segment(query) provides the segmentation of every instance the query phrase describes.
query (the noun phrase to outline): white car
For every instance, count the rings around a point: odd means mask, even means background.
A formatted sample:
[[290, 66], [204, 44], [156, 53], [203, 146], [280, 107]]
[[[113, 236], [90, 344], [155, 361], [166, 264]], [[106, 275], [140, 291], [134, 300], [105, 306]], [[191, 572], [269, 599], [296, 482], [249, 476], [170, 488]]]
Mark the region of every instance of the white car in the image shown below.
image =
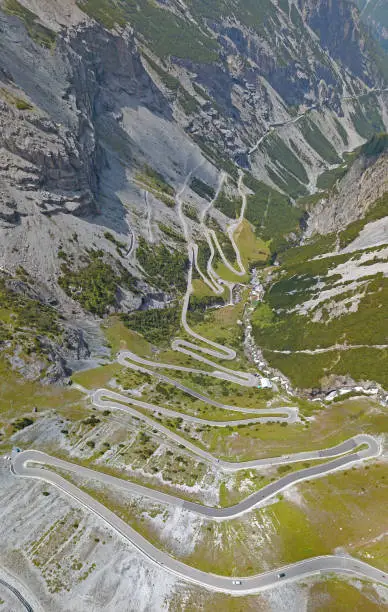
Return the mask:
[[233, 580], [232, 583], [234, 585], [240, 585], [242, 584], [241, 580]]

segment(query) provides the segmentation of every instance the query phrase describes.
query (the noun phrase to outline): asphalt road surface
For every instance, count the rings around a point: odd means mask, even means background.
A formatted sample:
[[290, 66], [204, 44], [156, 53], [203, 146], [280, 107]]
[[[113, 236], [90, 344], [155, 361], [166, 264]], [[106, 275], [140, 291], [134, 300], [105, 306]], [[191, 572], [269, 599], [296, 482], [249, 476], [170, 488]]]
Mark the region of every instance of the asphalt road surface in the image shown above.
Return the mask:
[[[225, 577], [205, 572], [191, 567], [177, 560], [154, 546], [111, 511], [86, 493], [56, 473], [45, 469], [28, 467], [26, 463], [33, 461], [44, 462], [55, 466], [60, 461], [35, 451], [28, 451], [14, 455], [12, 467], [16, 475], [41, 479], [59, 488], [90, 511], [95, 513], [153, 562], [181, 578], [212, 590], [241, 595], [258, 592], [276, 585], [301, 579], [309, 576], [330, 573], [344, 574], [364, 579], [368, 579], [388, 586], [388, 578], [385, 573], [370, 565], [351, 557], [345, 556], [324, 556], [308, 559], [251, 577]], [[360, 460], [355, 455], [353, 460]], [[80, 466], [76, 466], [79, 474]]]
[[[132, 403], [137, 406], [158, 411], [166, 416], [183, 417], [180, 413], [176, 413], [152, 404], [133, 399], [105, 389], [101, 389], [94, 392], [91, 396], [94, 405], [102, 409], [115, 409], [126, 412], [143, 421], [169, 438], [209, 463], [215, 465], [222, 470], [231, 472], [245, 469], [265, 467], [302, 461], [317, 460], [334, 457], [347, 453], [361, 445], [366, 444], [370, 452], [379, 454], [379, 446], [373, 437], [365, 434], [360, 434], [330, 449], [302, 452], [278, 457], [240, 462], [230, 462], [216, 458], [212, 454], [187, 440], [152, 418], [125, 404]], [[187, 418], [203, 424], [210, 423], [216, 426], [225, 426], [233, 424], [261, 421], [264, 417], [257, 419], [226, 422], [211, 422], [193, 417]], [[276, 417], [271, 417], [267, 420], [274, 421]], [[278, 416], [276, 420], [285, 420], [285, 419]]]
[[[385, 573], [363, 562], [348, 556], [326, 556], [316, 557], [251, 577], [241, 578], [220, 576], [204, 572], [184, 564], [157, 548], [105, 506], [48, 467], [63, 469], [89, 479], [99, 480], [108, 486], [117, 486], [133, 494], [137, 494], [157, 502], [185, 509], [212, 520], [229, 520], [252, 510], [287, 488], [302, 480], [316, 478], [369, 458], [378, 456], [381, 451], [378, 441], [371, 436], [360, 434], [332, 448], [244, 462], [229, 462], [216, 458], [128, 405], [130, 403], [141, 408], [156, 410], [167, 416], [179, 416], [183, 419], [202, 423], [206, 421], [108, 391], [100, 389], [91, 396], [95, 404], [104, 408], [108, 406], [127, 411], [147, 422], [153, 427], [220, 469], [227, 471], [278, 465], [302, 461], [331, 460], [324, 464], [311, 466], [286, 475], [243, 500], [230, 508], [214, 508], [192, 502], [97, 471], [64, 461], [33, 450], [12, 454], [11, 468], [16, 476], [42, 480], [58, 488], [88, 510], [93, 512], [136, 547], [153, 562], [181, 578], [210, 589], [235, 594], [245, 594], [254, 593], [281, 583], [297, 580], [308, 576], [334, 572], [372, 580], [388, 586], [388, 578]], [[257, 375], [229, 369], [215, 363], [205, 355], [218, 359], [231, 360], [237, 358], [234, 350], [202, 337], [191, 329], [187, 322], [187, 311], [192, 290], [192, 269], [196, 262], [197, 247], [189, 241], [188, 229], [184, 219], [181, 197], [192, 173], [189, 174], [177, 198], [184, 231], [188, 246], [190, 264], [187, 288], [182, 308], [181, 323], [186, 332], [200, 344], [177, 338], [172, 345], [174, 349], [212, 367], [212, 372], [166, 364], [162, 364], [141, 358], [128, 351], [119, 354], [118, 361], [123, 365], [149, 373], [210, 404], [230, 410], [260, 413], [260, 411], [230, 407], [214, 401], [163, 375], [155, 373], [154, 368], [171, 369], [212, 376], [248, 387], [257, 385]], [[271, 420], [297, 420], [297, 408], [279, 408], [274, 410], [263, 410], [261, 414], [272, 412]], [[220, 281], [208, 260], [208, 271], [211, 283], [219, 290]], [[214, 250], [210, 233], [206, 228], [206, 236], [213, 258]], [[236, 245], [233, 241], [238, 263], [242, 275], [243, 265]], [[265, 416], [230, 423], [261, 422]], [[243, 199], [242, 218], [246, 202], [240, 183], [240, 192]], [[210, 422], [215, 426], [225, 426], [226, 422]], [[218, 190], [219, 194], [225, 179], [222, 175]], [[233, 240], [233, 224], [230, 228], [230, 236]], [[221, 248], [215, 239], [216, 248], [221, 252]], [[26, 610], [32, 610], [26, 601]]]
[[2, 579], [0, 579], [0, 585], [1, 585], [11, 591], [28, 612], [33, 612], [33, 608], [32, 607], [20, 592], [18, 589], [17, 589], [12, 585]]
[[[111, 475], [56, 458], [39, 451], [31, 450], [13, 454], [12, 468], [15, 474], [38, 477], [46, 480], [47, 474], [51, 479], [51, 473], [39, 467], [28, 467], [32, 463], [60, 468], [82, 475], [86, 478], [96, 479], [108, 485], [115, 485], [128, 492], [138, 494], [158, 502], [166, 503], [172, 506], [178, 506], [214, 520], [226, 520], [235, 518], [252, 510], [287, 488], [301, 481], [322, 476], [344, 467], [366, 459], [378, 456], [381, 452], [380, 445], [372, 436], [360, 435], [330, 449], [297, 454], [287, 457], [259, 460], [249, 462], [251, 468], [266, 467], [303, 460], [314, 460], [333, 457], [337, 458], [324, 464], [312, 466], [288, 474], [264, 487], [233, 506], [222, 508], [217, 508], [183, 500], [177, 497], [115, 477]], [[208, 454], [216, 466], [221, 466], [221, 462]], [[235, 464], [239, 469], [246, 468], [246, 463]], [[358, 452], [348, 452], [358, 447]], [[362, 443], [364, 448], [359, 448]]]
[[[146, 363], [158, 367], [164, 367], [163, 364], [159, 364], [139, 357], [129, 351], [123, 351], [118, 356], [118, 362], [122, 365], [141, 372], [149, 374], [156, 377], [160, 380], [167, 383], [208, 404], [219, 408], [231, 411], [246, 413], [258, 414], [263, 413], [267, 414], [271, 413], [275, 415], [280, 414], [288, 415], [288, 422], [296, 422], [298, 419], [298, 407], [283, 407], [262, 409], [238, 407], [222, 403], [188, 387], [179, 381], [141, 365]], [[133, 358], [134, 362], [127, 360], [132, 360]]]
[[295, 419], [294, 409], [290, 408], [266, 409], [258, 409], [257, 414], [267, 415], [243, 419], [220, 421], [210, 420], [179, 412], [137, 399], [130, 395], [125, 395], [105, 389], [99, 389], [91, 395], [94, 404], [99, 407], [104, 409], [113, 408], [120, 410], [129, 412], [141, 419], [144, 415], [136, 410], [130, 409], [130, 405], [153, 411], [168, 417], [181, 419], [183, 421], [195, 423], [199, 425], [208, 425], [216, 427], [227, 427], [231, 425], [246, 425], [278, 421], [279, 422], [288, 422], [293, 423]]

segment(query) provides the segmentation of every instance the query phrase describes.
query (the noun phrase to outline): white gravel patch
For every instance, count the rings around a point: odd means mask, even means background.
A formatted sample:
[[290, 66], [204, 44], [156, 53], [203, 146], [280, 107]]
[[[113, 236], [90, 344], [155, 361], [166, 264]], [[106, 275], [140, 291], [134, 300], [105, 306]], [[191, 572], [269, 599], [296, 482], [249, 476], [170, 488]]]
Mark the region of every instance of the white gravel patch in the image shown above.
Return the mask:
[[306, 589], [302, 588], [296, 584], [291, 583], [277, 588], [274, 588], [264, 593], [265, 596], [269, 605], [268, 612], [307, 612], [308, 608], [308, 592]]
[[388, 244], [388, 217], [386, 217], [367, 224], [361, 231], [357, 238], [342, 251], [344, 253], [370, 248], [376, 246]]
[[193, 513], [178, 507], [171, 508], [155, 516], [151, 516], [147, 513], [143, 513], [151, 523], [158, 531], [163, 542], [167, 542], [173, 548], [174, 552], [182, 556], [191, 554], [195, 549], [197, 543], [201, 537], [201, 530], [205, 520], [201, 518]]
[[334, 275], [341, 274], [343, 282], [357, 280], [364, 277], [375, 275], [382, 272], [384, 276], [388, 276], [388, 261], [379, 262], [369, 265], [362, 265], [371, 261], [376, 255], [380, 259], [388, 258], [388, 248], [382, 250], [377, 253], [365, 253], [358, 259], [352, 259], [344, 263], [340, 264], [335, 268], [331, 269], [328, 273], [329, 277]]
[[[84, 511], [66, 495], [60, 493], [54, 488], [35, 481], [13, 477], [2, 469], [0, 473], [0, 489], [2, 493], [2, 503], [0, 507], [0, 540], [2, 544], [0, 554], [1, 577], [7, 573], [16, 577], [21, 591], [37, 612], [47, 611], [54, 612], [115, 612], [119, 611], [132, 612], [168, 611], [168, 602], [176, 589], [187, 585], [151, 562], [94, 514]], [[74, 529], [70, 540], [59, 546], [50, 543], [51, 529], [60, 534], [62, 529], [60, 521], [67, 516], [72, 511], [80, 526]], [[47, 568], [54, 571], [59, 580], [64, 582], [65, 588], [61, 588], [56, 592], [50, 592], [44, 574]], [[52, 546], [52, 559], [42, 567], [32, 564], [34, 551], [39, 550], [44, 557], [47, 545]], [[68, 572], [73, 560], [82, 560], [83, 570]], [[81, 573], [93, 564], [93, 568], [85, 578], [80, 579]], [[17, 602], [3, 609], [18, 612]], [[41, 495], [44, 490], [51, 491], [49, 496]], [[8, 600], [1, 590], [0, 595], [8, 604]], [[71, 589], [71, 597], [67, 589]]]
[[297, 506], [302, 508], [306, 506], [303, 496], [300, 493], [297, 486], [296, 487], [292, 487], [284, 490], [283, 493], [284, 498], [288, 501], [297, 505]]

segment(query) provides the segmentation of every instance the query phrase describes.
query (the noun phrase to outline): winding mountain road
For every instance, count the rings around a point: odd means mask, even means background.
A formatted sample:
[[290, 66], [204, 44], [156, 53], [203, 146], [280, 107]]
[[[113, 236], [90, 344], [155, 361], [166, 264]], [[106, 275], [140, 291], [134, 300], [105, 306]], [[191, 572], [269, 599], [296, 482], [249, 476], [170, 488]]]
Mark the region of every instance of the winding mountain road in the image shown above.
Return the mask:
[[[110, 510], [87, 493], [50, 468], [72, 472], [88, 480], [97, 480], [108, 486], [115, 486], [131, 494], [135, 494], [159, 503], [181, 508], [209, 520], [221, 521], [233, 519], [253, 510], [286, 489], [306, 479], [318, 478], [343, 468], [381, 455], [380, 442], [370, 435], [360, 434], [331, 448], [242, 462], [230, 462], [217, 458], [131, 406], [154, 411], [169, 417], [180, 418], [186, 421], [220, 427], [239, 424], [259, 423], [268, 420], [298, 421], [298, 410], [290, 407], [259, 410], [227, 406], [189, 388], [181, 383], [154, 371], [158, 368], [211, 376], [252, 388], [259, 383], [255, 374], [230, 369], [213, 362], [209, 357], [226, 360], [236, 359], [236, 351], [205, 338], [193, 331], [187, 323], [187, 312], [192, 291], [192, 272], [197, 263], [198, 248], [190, 240], [182, 209], [182, 196], [193, 171], [186, 178], [184, 185], [176, 197], [188, 247], [190, 265], [186, 292], [183, 302], [181, 321], [183, 330], [200, 344], [179, 338], [174, 340], [172, 348], [213, 368], [209, 371], [156, 362], [140, 357], [129, 351], [119, 353], [117, 360], [122, 365], [154, 376], [209, 404], [228, 410], [247, 413], [255, 413], [255, 417], [233, 421], [212, 421], [184, 414], [102, 388], [89, 394], [93, 403], [100, 408], [113, 408], [130, 413], [216, 468], [226, 472], [236, 472], [242, 469], [256, 469], [294, 463], [301, 461], [328, 461], [319, 465], [310, 466], [288, 474], [270, 483], [233, 506], [222, 508], [202, 505], [101, 472], [62, 460], [34, 450], [12, 454], [11, 469], [16, 476], [42, 480], [56, 487], [103, 520], [139, 550], [154, 563], [182, 579], [212, 590], [241, 595], [258, 592], [282, 583], [298, 580], [305, 577], [333, 572], [370, 580], [388, 586], [388, 577], [384, 572], [352, 557], [335, 555], [315, 557], [250, 577], [234, 578], [207, 573], [184, 564], [156, 547]], [[246, 198], [241, 179], [239, 188], [243, 203], [239, 220], [229, 227], [228, 234], [236, 253], [236, 259], [242, 276], [245, 271], [238, 248], [233, 239], [234, 231], [244, 217]], [[219, 290], [221, 286], [219, 278], [211, 267], [214, 254], [213, 240], [221, 255], [222, 249], [208, 229], [206, 233], [211, 253], [208, 265], [209, 283]], [[221, 190], [225, 179], [222, 174], [217, 192]]]
[[241, 462], [229, 462], [217, 459], [209, 453], [205, 453], [209, 462], [226, 471], [233, 472], [245, 469], [266, 468], [303, 461], [313, 461], [334, 458], [326, 463], [305, 468], [286, 475], [264, 487], [233, 506], [222, 508], [216, 508], [185, 500], [175, 496], [94, 470], [48, 455], [39, 451], [30, 450], [15, 454], [13, 459], [12, 466], [15, 473], [19, 475], [27, 475], [39, 477], [45, 479], [46, 471], [39, 468], [29, 468], [27, 464], [34, 463], [67, 470], [90, 479], [98, 480], [108, 485], [115, 485], [128, 492], [138, 494], [158, 502], [166, 503], [172, 506], [180, 507], [213, 520], [226, 520], [233, 519], [244, 514], [261, 505], [285, 489], [304, 480], [320, 477], [349, 465], [381, 455], [381, 449], [377, 440], [370, 435], [360, 434], [334, 447], [322, 450], [297, 453], [292, 455]]
[[33, 608], [17, 588], [12, 585], [4, 580], [0, 578], [0, 585], [8, 589], [19, 601], [22, 605], [27, 611], [28, 612], [33, 612]]
[[[121, 480], [109, 475], [63, 461], [36, 451], [27, 451], [14, 455], [11, 468], [17, 476], [40, 479], [55, 486], [102, 519], [138, 549], [153, 562], [181, 578], [209, 589], [234, 594], [244, 594], [255, 593], [282, 583], [294, 581], [309, 576], [334, 572], [370, 580], [388, 586], [388, 577], [384, 572], [352, 557], [344, 556], [324, 556], [308, 559], [254, 576], [241, 578], [226, 577], [204, 572], [179, 561], [157, 548], [105, 506], [55, 472], [39, 467], [29, 467], [30, 463], [73, 471], [87, 478], [96, 478], [104, 483], [123, 487], [134, 493], [138, 493], [159, 502], [180, 506], [209, 518], [220, 520], [237, 516], [247, 511], [246, 503], [250, 510], [293, 483], [284, 479], [294, 477], [294, 482], [307, 478], [330, 472], [343, 467], [346, 463], [339, 464], [340, 458], [326, 465], [316, 466], [318, 471], [314, 474], [307, 475], [305, 470], [291, 474], [270, 485], [233, 507], [224, 509], [210, 508], [181, 500], [172, 496]], [[361, 443], [366, 444], [368, 448], [348, 456], [347, 465], [374, 455], [379, 451], [378, 443], [368, 435]], [[262, 494], [262, 500], [255, 499], [258, 494]], [[267, 487], [276, 487], [275, 492]], [[320, 453], [333, 452], [329, 449]], [[357, 445], [358, 440], [353, 440], [353, 444]]]
[[[140, 408], [152, 411], [170, 418], [178, 418], [186, 422], [195, 423], [199, 425], [208, 425], [216, 427], [223, 427], [273, 422], [274, 420], [281, 422], [293, 423], [297, 421], [297, 412], [295, 408], [258, 409], [256, 413], [263, 415], [249, 418], [232, 420], [217, 421], [191, 415], [180, 412], [154, 404], [139, 400], [130, 395], [125, 395], [105, 389], [100, 389], [93, 392], [91, 397], [93, 404], [104, 410], [111, 408], [127, 412], [135, 416], [141, 420], [144, 415], [135, 409], [131, 409], [130, 405]], [[158, 423], [151, 419], [145, 418], [154, 428]]]
[[123, 351], [119, 353], [117, 359], [120, 364], [126, 366], [133, 367], [129, 362], [133, 361], [140, 364], [154, 368], [160, 368], [173, 370], [216, 377], [242, 386], [253, 387], [257, 386], [259, 381], [257, 375], [252, 373], [233, 370], [218, 364], [203, 356], [205, 354], [224, 360], [234, 360], [237, 356], [235, 350], [217, 343], [202, 336], [192, 330], [187, 322], [187, 312], [191, 295], [193, 291], [192, 284], [193, 256], [192, 249], [189, 253], [189, 266], [187, 288], [184, 298], [181, 316], [181, 323], [185, 332], [203, 344], [195, 344], [189, 341], [177, 338], [173, 342], [171, 347], [175, 350], [191, 357], [214, 368], [212, 372], [169, 364], [165, 364], [141, 358], [129, 351]]
[[[224, 404], [216, 400], [185, 385], [177, 380], [155, 371], [142, 365], [148, 363], [158, 367], [158, 362], [149, 361], [139, 357], [130, 351], [123, 351], [118, 356], [118, 362], [122, 365], [131, 369], [148, 374], [157, 378], [208, 404], [218, 408], [241, 413], [264, 414], [284, 414], [289, 416], [289, 422], [297, 422], [298, 408], [286, 406], [282, 407], [261, 409], [255, 408], [247, 408]], [[203, 374], [203, 370], [193, 370], [187, 368], [190, 372]], [[181, 368], [168, 364], [170, 368], [179, 370]], [[105, 388], [106, 394], [111, 392]]]

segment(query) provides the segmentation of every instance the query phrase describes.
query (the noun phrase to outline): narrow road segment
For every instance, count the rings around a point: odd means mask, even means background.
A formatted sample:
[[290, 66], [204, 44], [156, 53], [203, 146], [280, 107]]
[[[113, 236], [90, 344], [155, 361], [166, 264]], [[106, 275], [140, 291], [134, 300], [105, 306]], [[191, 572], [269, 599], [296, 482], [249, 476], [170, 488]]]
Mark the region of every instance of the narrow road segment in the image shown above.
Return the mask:
[[[58, 474], [47, 469], [28, 467], [29, 462], [43, 463], [61, 467], [60, 460], [56, 459], [35, 451], [28, 451], [15, 455], [12, 464], [13, 471], [19, 476], [35, 478], [46, 481], [60, 489], [87, 509], [95, 513], [146, 556], [149, 560], [180, 578], [211, 590], [237, 595], [256, 593], [283, 583], [291, 582], [314, 575], [320, 575], [330, 573], [342, 574], [363, 579], [369, 579], [376, 583], [380, 583], [388, 587], [388, 578], [386, 574], [377, 568], [349, 556], [321, 556], [308, 559], [263, 573], [254, 576], [237, 578], [222, 576], [202, 571], [184, 564], [163, 551], [157, 548], [105, 506]], [[78, 472], [80, 467], [76, 466]]]

